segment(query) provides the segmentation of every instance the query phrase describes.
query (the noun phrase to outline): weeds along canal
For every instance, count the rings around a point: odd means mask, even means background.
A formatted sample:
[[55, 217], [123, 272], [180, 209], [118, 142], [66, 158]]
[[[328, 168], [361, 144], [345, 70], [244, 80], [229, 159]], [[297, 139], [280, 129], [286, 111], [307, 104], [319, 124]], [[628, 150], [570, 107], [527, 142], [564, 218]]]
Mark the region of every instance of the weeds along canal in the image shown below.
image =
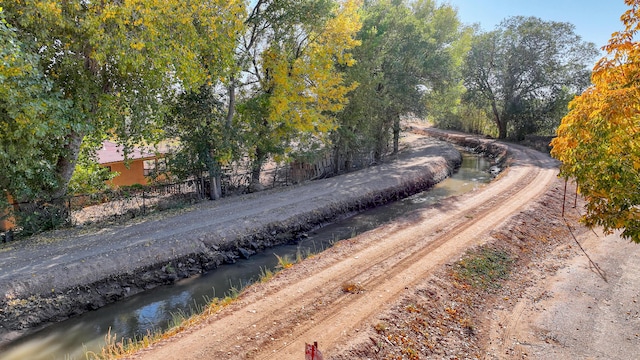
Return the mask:
[[132, 338], [169, 327], [174, 319], [196, 312], [215, 297], [222, 297], [240, 289], [257, 280], [267, 270], [275, 270], [278, 264], [278, 257], [294, 261], [309, 254], [317, 253], [331, 246], [336, 242], [375, 228], [410, 211], [430, 206], [444, 198], [469, 192], [491, 181], [490, 162], [481, 156], [464, 153], [462, 165], [455, 174], [431, 189], [408, 198], [357, 214], [309, 233], [307, 237], [293, 244], [274, 247], [257, 254], [246, 260], [238, 260], [235, 264], [223, 265], [206, 274], [179, 281], [172, 285], [159, 287], [48, 327], [38, 332], [23, 337], [0, 349], [0, 360], [38, 359], [57, 360], [85, 359], [87, 352], [100, 353], [108, 334], [122, 338]]

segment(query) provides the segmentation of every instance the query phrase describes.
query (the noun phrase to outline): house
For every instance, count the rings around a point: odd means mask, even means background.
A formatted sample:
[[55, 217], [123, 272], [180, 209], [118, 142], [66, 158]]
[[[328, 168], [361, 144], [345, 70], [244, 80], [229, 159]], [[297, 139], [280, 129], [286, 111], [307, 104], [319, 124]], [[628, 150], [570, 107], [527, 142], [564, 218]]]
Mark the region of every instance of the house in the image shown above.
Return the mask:
[[[0, 211], [0, 232], [4, 232], [15, 228], [16, 225], [14, 216], [7, 210], [5, 209], [4, 211]], [[14, 201], [12, 197], [8, 193], [6, 194], [7, 198], [8, 204], [12, 205]]]
[[108, 183], [114, 187], [138, 184], [144, 185], [148, 184], [149, 180], [166, 169], [166, 165], [164, 156], [164, 152], [153, 152], [140, 148], [135, 147], [129, 152], [125, 159], [124, 147], [113, 142], [109, 141], [104, 141], [101, 149], [97, 151], [98, 163], [103, 166], [108, 167], [110, 171], [120, 173]]

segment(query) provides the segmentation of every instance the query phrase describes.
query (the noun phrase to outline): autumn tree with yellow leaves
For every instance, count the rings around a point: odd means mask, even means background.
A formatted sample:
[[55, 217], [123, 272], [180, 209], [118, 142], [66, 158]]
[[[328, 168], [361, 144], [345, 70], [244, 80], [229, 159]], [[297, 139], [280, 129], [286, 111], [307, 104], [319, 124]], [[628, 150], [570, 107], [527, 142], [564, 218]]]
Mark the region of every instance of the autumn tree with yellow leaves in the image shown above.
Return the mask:
[[294, 152], [299, 153], [323, 146], [331, 130], [337, 126], [336, 115], [346, 104], [347, 94], [358, 84], [345, 82], [340, 68], [352, 65], [353, 61], [350, 51], [360, 43], [354, 38], [361, 26], [358, 10], [360, 5], [358, 0], [337, 1], [333, 0], [258, 0], [249, 12], [246, 33], [240, 45], [240, 63], [243, 70], [238, 79], [239, 104], [235, 121], [242, 134], [243, 145], [253, 161], [252, 172], [252, 187], [258, 187], [263, 164], [270, 157], [285, 159]]
[[640, 45], [636, 37], [640, 24], [640, 0], [624, 0], [630, 8], [620, 17], [626, 29], [614, 34], [604, 49], [607, 53], [594, 67], [592, 78], [593, 85], [570, 103], [570, 112], [563, 120], [557, 131], [557, 137], [552, 142], [552, 155], [561, 161], [561, 176], [575, 180], [581, 194], [588, 200], [584, 222], [590, 226], [602, 226], [606, 232], [622, 229], [622, 236], [640, 244]]
[[[37, 170], [46, 172], [48, 198], [56, 198], [65, 194], [82, 145], [92, 139], [97, 145], [104, 136], [115, 136], [126, 145], [130, 146], [161, 134], [159, 125], [169, 103], [177, 89], [197, 88], [203, 84], [222, 80], [233, 67], [237, 36], [243, 25], [244, 3], [240, 0], [140, 0], [102, 1], [14, 0], [3, 3], [3, 15], [7, 30], [2, 33], [3, 40], [14, 39], [16, 56], [29, 60], [32, 67], [26, 75], [32, 74], [43, 84], [40, 96], [46, 92], [60, 97], [65, 107], [52, 116], [29, 117], [30, 121], [38, 124], [17, 123], [17, 118], [3, 120], [19, 129], [3, 136], [3, 146], [9, 148], [22, 141], [21, 136], [33, 136], [26, 129], [43, 129], [39, 137], [48, 139], [47, 144], [56, 144]], [[14, 113], [20, 103], [0, 103], [6, 113]], [[0, 78], [2, 89], [9, 88], [16, 77]], [[40, 102], [39, 114], [47, 114], [53, 103]], [[4, 191], [13, 192], [16, 188], [10, 184]]]

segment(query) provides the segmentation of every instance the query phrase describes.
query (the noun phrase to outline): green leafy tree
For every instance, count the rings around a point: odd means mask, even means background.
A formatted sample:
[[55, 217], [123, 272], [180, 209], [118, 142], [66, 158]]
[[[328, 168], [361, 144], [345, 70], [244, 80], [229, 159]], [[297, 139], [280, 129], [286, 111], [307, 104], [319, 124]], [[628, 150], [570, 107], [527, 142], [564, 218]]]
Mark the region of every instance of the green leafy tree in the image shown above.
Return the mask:
[[456, 96], [454, 89], [459, 86], [459, 78], [455, 75], [465, 49], [465, 36], [455, 11], [450, 5], [437, 5], [435, 1], [425, 0], [411, 2], [396, 0], [365, 1], [363, 9], [363, 26], [358, 35], [362, 45], [354, 50], [355, 65], [350, 69], [346, 70], [350, 80], [356, 81], [361, 85], [350, 95], [349, 104], [340, 115], [340, 126], [334, 134], [334, 144], [337, 154], [342, 153], [347, 162], [353, 152], [372, 151], [377, 162], [384, 153], [392, 140], [393, 151], [397, 152], [400, 133], [400, 117], [407, 114], [422, 115], [430, 111], [426, 106]]
[[118, 172], [111, 172], [108, 167], [103, 166], [97, 163], [94, 156], [91, 153], [90, 149], [83, 149], [84, 151], [81, 150], [74, 173], [69, 183], [68, 189], [68, 193], [72, 195], [90, 194], [106, 190], [110, 187], [107, 182], [117, 176]]
[[526, 124], [540, 113], [552, 114], [566, 102], [566, 88], [572, 93], [578, 93], [588, 86], [589, 71], [587, 66], [598, 53], [594, 44], [585, 42], [575, 33], [573, 25], [566, 23], [546, 21], [533, 17], [512, 17], [503, 21], [495, 31], [478, 34], [475, 38], [466, 59], [464, 75], [464, 82], [469, 98], [478, 104], [489, 108], [501, 139], [506, 138], [515, 128], [528, 129], [535, 132], [535, 124]]
[[207, 75], [207, 81], [198, 88], [182, 90], [165, 124], [166, 136], [172, 141], [177, 140], [179, 144], [178, 151], [170, 156], [171, 175], [182, 178], [195, 177], [200, 180], [208, 179], [210, 200], [219, 199], [222, 195], [222, 168], [240, 154], [233, 122], [235, 111], [235, 77], [239, 70], [236, 53], [239, 42], [246, 28], [246, 7], [239, 3], [233, 14], [235, 20], [229, 24], [224, 35], [227, 39], [221, 49], [216, 21], [206, 24], [198, 23], [196, 30], [202, 42], [197, 56]]
[[235, 137], [231, 133], [232, 129], [226, 122], [226, 106], [221, 95], [221, 91], [210, 85], [204, 85], [197, 91], [188, 92], [181, 95], [178, 103], [173, 112], [168, 118], [166, 125], [167, 136], [179, 140], [178, 151], [171, 155], [169, 166], [172, 175], [181, 178], [187, 178], [194, 177], [199, 180], [208, 179], [210, 186], [209, 198], [213, 200], [222, 197], [221, 180], [222, 167], [227, 164], [236, 156]]
[[562, 162], [560, 175], [568, 179], [575, 179], [581, 194], [588, 200], [584, 220], [588, 226], [603, 226], [605, 232], [622, 229], [622, 236], [640, 244], [640, 84], [638, 76], [640, 72], [640, 48], [637, 41], [637, 32], [640, 27], [640, 0], [625, 0], [631, 8], [620, 17], [626, 29], [613, 34], [605, 49], [608, 53], [594, 66], [591, 86], [571, 102], [570, 111], [563, 119], [557, 131], [557, 137], [550, 143], [553, 147], [551, 154]]
[[29, 39], [21, 40], [17, 29], [6, 22], [4, 11], [0, 7], [0, 210], [7, 206], [7, 193], [12, 195], [14, 199], [33, 198], [44, 194], [56, 188], [55, 163], [60, 153], [59, 149], [61, 142], [57, 135], [63, 133], [69, 124], [64, 120], [70, 103], [62, 99], [62, 93], [54, 90], [52, 82], [46, 78], [39, 65], [41, 60], [40, 56], [30, 50]]

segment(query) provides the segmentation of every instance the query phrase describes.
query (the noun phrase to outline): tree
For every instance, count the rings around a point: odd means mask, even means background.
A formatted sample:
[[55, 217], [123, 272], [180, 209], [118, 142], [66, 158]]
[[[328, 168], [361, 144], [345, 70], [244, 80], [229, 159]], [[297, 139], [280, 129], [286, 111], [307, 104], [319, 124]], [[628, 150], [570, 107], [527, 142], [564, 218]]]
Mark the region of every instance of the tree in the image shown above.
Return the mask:
[[61, 145], [59, 138], [69, 124], [65, 121], [69, 103], [62, 99], [62, 94], [54, 90], [51, 82], [44, 75], [39, 66], [40, 58], [38, 54], [29, 51], [29, 45], [21, 40], [16, 29], [6, 22], [4, 11], [0, 7], [0, 215], [8, 204], [6, 194], [10, 194], [16, 199], [37, 197], [55, 188], [57, 184], [54, 166]]
[[553, 113], [566, 97], [566, 88], [573, 93], [579, 93], [588, 85], [589, 73], [587, 65], [598, 54], [594, 44], [585, 42], [575, 33], [573, 25], [566, 23], [546, 21], [533, 17], [512, 17], [503, 21], [495, 31], [479, 34], [475, 37], [472, 47], [467, 56], [464, 73], [464, 82], [471, 100], [490, 107], [493, 119], [498, 130], [499, 138], [504, 139], [515, 126], [522, 128], [532, 127], [525, 122], [542, 112]]
[[623, 237], [640, 244], [640, 84], [638, 76], [640, 72], [640, 47], [635, 39], [640, 23], [640, 0], [625, 0], [631, 8], [620, 17], [626, 29], [615, 33], [604, 48], [608, 54], [596, 63], [591, 79], [593, 84], [570, 103], [570, 111], [562, 120], [557, 132], [557, 136], [552, 142], [552, 155], [561, 161], [561, 176], [574, 179], [587, 202], [586, 212], [583, 219], [588, 226], [602, 226], [607, 233], [621, 228]]
[[252, 187], [257, 187], [263, 164], [270, 155], [285, 158], [294, 152], [319, 146], [325, 142], [327, 133], [336, 127], [335, 114], [346, 105], [346, 94], [354, 88], [356, 84], [346, 84], [336, 65], [350, 66], [353, 62], [349, 51], [360, 43], [354, 38], [361, 25], [358, 13], [358, 1], [310, 0], [285, 1], [281, 0], [258, 0], [250, 12], [246, 22], [248, 29], [240, 47], [239, 61], [243, 70], [238, 85], [241, 97], [235, 124], [242, 135], [246, 149], [252, 157]]
[[93, 147], [89, 149], [82, 149], [78, 157], [76, 168], [68, 186], [68, 193], [73, 195], [90, 194], [107, 190], [109, 187], [107, 181], [111, 180], [120, 174], [117, 172], [113, 172], [107, 167], [101, 165], [95, 160], [96, 156], [92, 153]]
[[234, 142], [235, 138], [230, 132], [232, 128], [226, 123], [226, 108], [219, 91], [211, 85], [204, 85], [197, 91], [192, 91], [181, 94], [180, 98], [172, 113], [166, 121], [166, 135], [170, 138], [179, 140], [179, 150], [171, 156], [169, 165], [172, 175], [181, 178], [189, 178], [194, 177], [199, 180], [208, 179], [210, 186], [209, 196], [212, 200], [220, 198], [222, 194], [221, 184], [222, 166], [230, 162], [234, 157], [234, 153], [237, 149]]
[[55, 174], [49, 194], [53, 198], [65, 195], [84, 137], [116, 136], [127, 147], [160, 136], [160, 121], [177, 89], [196, 89], [204, 83], [216, 80], [206, 66], [219, 62], [230, 66], [236, 39], [233, 35], [242, 22], [243, 4], [238, 0], [163, 1], [147, 0], [115, 1], [78, 1], [22, 0], [8, 2], [5, 6], [6, 20], [15, 30], [16, 39], [24, 44], [23, 51], [38, 60], [37, 67], [53, 93], [59, 94], [68, 106], [68, 110], [55, 117], [42, 117], [46, 123], [59, 123], [65, 125], [48, 134], [49, 140], [56, 143], [55, 159], [47, 159]]
[[375, 160], [379, 160], [386, 150], [387, 144], [391, 138], [393, 145], [393, 151], [397, 153], [400, 133], [400, 116], [410, 114], [421, 115], [428, 111], [426, 107], [428, 98], [432, 100], [448, 92], [457, 85], [455, 71], [462, 57], [464, 46], [464, 36], [455, 10], [449, 5], [436, 5], [436, 1], [424, 0], [412, 2], [396, 0], [366, 1], [363, 8], [364, 17], [363, 26], [358, 35], [363, 44], [354, 51], [355, 65], [347, 71], [350, 80], [357, 81], [360, 85], [350, 96], [349, 104], [340, 116], [340, 126], [334, 135], [334, 145], [337, 153], [349, 160], [352, 153], [372, 150]]
[[[182, 178], [193, 177], [203, 181], [206, 174], [209, 184], [209, 199], [214, 200], [222, 197], [222, 168], [232, 160], [239, 153], [232, 121], [235, 110], [235, 76], [239, 70], [235, 50], [246, 28], [244, 22], [247, 10], [238, 3], [238, 8], [233, 14], [236, 20], [222, 19], [229, 21], [224, 34], [220, 34], [218, 28], [220, 19], [213, 19], [209, 15], [199, 13], [208, 17], [198, 21], [196, 31], [201, 43], [197, 56], [207, 75], [207, 81], [198, 88], [182, 89], [165, 123], [165, 135], [172, 141], [179, 140], [179, 150], [170, 159], [171, 174]], [[221, 48], [219, 39], [221, 35], [227, 37]]]

